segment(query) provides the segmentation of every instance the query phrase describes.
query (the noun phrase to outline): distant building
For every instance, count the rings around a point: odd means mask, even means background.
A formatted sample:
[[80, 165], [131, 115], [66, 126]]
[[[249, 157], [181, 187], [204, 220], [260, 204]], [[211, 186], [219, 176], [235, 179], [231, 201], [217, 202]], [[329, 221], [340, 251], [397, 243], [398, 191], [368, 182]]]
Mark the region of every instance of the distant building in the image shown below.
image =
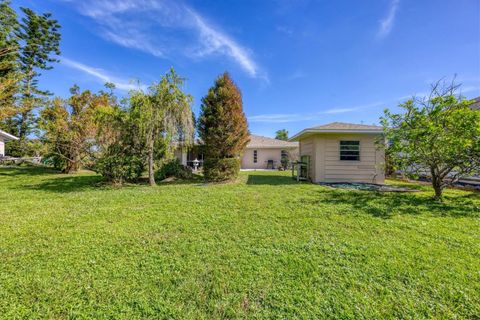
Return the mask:
[[479, 97], [472, 99], [476, 101], [470, 106], [472, 108], [470, 109], [476, 110], [480, 110], [480, 97]]
[[[276, 169], [282, 165], [282, 159], [288, 159], [289, 164], [290, 163], [298, 158], [299, 142], [292, 142], [256, 135], [250, 135], [250, 141], [247, 145], [244, 153], [241, 159], [241, 169]], [[184, 165], [193, 167], [194, 160], [198, 160], [201, 167], [204, 160], [204, 149], [205, 147], [202, 140], [197, 139], [192, 147], [188, 148], [177, 147], [174, 154], [177, 159]]]
[[282, 158], [286, 158], [290, 162], [297, 159], [299, 147], [299, 142], [292, 142], [256, 135], [250, 135], [250, 140], [242, 157], [241, 162], [241, 169], [274, 169], [281, 165]]
[[18, 138], [2, 130], [0, 130], [0, 157], [6, 156], [5, 155], [5, 142], [7, 142], [13, 140], [18, 140]]

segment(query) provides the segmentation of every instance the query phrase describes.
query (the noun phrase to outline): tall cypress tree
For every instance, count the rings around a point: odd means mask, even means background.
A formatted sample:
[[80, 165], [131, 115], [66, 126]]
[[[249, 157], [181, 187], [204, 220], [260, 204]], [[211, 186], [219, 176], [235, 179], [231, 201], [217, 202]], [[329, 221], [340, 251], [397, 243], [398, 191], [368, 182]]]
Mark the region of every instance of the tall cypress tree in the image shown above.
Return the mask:
[[209, 89], [208, 93], [202, 100], [201, 113], [198, 126], [199, 135], [205, 144], [205, 155], [207, 159], [204, 164], [204, 172], [206, 180], [228, 180], [236, 177], [240, 168], [240, 158], [249, 140], [248, 124], [244, 113], [241, 93], [227, 72], [217, 78], [213, 87]]
[[[41, 74], [38, 70], [47, 70], [52, 69], [51, 63], [59, 61], [54, 56], [60, 54], [59, 44], [61, 37], [59, 30], [60, 26], [56, 20], [51, 19], [51, 13], [37, 14], [32, 10], [28, 8], [20, 8], [25, 15], [21, 20], [20, 27], [17, 34], [21, 46], [19, 52], [19, 69], [22, 74], [20, 103], [15, 121], [16, 125], [17, 133], [20, 139], [20, 144], [24, 145], [26, 139], [33, 129], [35, 122], [34, 110], [44, 104], [44, 99], [50, 93], [47, 91], [43, 91], [38, 88], [38, 79]], [[20, 152], [25, 153], [25, 146], [22, 146]]]

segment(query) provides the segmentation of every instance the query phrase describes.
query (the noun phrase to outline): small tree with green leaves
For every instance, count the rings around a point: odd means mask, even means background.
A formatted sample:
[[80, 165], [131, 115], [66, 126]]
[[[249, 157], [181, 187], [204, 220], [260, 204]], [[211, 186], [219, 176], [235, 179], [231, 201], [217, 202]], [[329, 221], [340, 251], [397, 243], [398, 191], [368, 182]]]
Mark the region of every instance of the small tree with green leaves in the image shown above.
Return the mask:
[[277, 131], [276, 130], [276, 134], [275, 139], [284, 140], [282, 141], [287, 141], [288, 139], [288, 131], [285, 129], [281, 129]]
[[205, 153], [206, 159], [204, 163], [204, 175], [207, 180], [217, 181], [235, 178], [238, 174], [240, 167], [240, 157], [249, 141], [249, 137], [248, 124], [245, 115], [243, 111], [242, 98], [240, 91], [227, 72], [216, 79], [214, 86], [209, 89], [208, 93], [202, 100], [201, 113], [198, 125], [198, 132], [205, 145]]
[[194, 130], [193, 115], [191, 108], [192, 97], [182, 91], [184, 79], [178, 76], [173, 68], [161, 78], [160, 82], [150, 86], [147, 92], [140, 90], [132, 90], [124, 101], [123, 108], [116, 106], [102, 110], [98, 117], [99, 129], [97, 139], [100, 150], [100, 156], [95, 167], [96, 171], [100, 173], [108, 180], [118, 184], [128, 181], [137, 181], [147, 165], [150, 185], [155, 185], [155, 170], [161, 160], [165, 160], [164, 157], [173, 154], [173, 150], [180, 140], [187, 145], [192, 143]]
[[172, 154], [176, 143], [182, 140], [183, 144], [188, 145], [193, 142], [194, 127], [191, 106], [193, 97], [183, 92], [184, 79], [178, 76], [172, 67], [169, 72], [162, 77], [159, 83], [150, 86], [147, 94], [140, 90], [132, 91], [130, 95], [130, 106], [133, 118], [135, 118], [144, 138], [147, 152], [147, 164], [149, 181], [150, 185], [155, 185], [155, 160], [158, 160], [161, 153]]
[[[132, 114], [130, 108], [112, 104], [101, 108], [96, 118], [96, 122], [98, 126], [96, 142], [98, 147], [94, 170], [99, 173], [107, 180], [115, 184], [122, 184], [126, 182], [136, 182], [141, 176], [145, 170], [146, 148], [145, 143], [140, 129], [138, 120]], [[125, 102], [127, 104], [128, 98]]]
[[112, 103], [113, 97], [103, 92], [97, 94], [87, 91], [80, 92], [79, 87], [75, 86], [70, 90], [71, 94], [70, 99], [66, 100], [60, 98], [56, 98], [40, 113], [40, 128], [44, 131], [43, 140], [48, 148], [48, 153], [46, 156], [56, 168], [65, 173], [73, 173], [78, 171], [81, 167], [87, 163], [93, 152], [96, 147], [97, 123], [95, 120], [98, 111]]
[[469, 107], [472, 102], [456, 94], [459, 87], [453, 83], [447, 85], [443, 82], [438, 82], [432, 86], [430, 95], [425, 98], [412, 98], [399, 105], [404, 113], [393, 113], [387, 109], [381, 121], [384, 128], [385, 136], [388, 142], [387, 154], [394, 168], [402, 170], [406, 174], [416, 177], [425, 174], [429, 176], [435, 193], [435, 199], [441, 201], [444, 188], [450, 184], [455, 183], [461, 177], [480, 172], [480, 111], [473, 110]]

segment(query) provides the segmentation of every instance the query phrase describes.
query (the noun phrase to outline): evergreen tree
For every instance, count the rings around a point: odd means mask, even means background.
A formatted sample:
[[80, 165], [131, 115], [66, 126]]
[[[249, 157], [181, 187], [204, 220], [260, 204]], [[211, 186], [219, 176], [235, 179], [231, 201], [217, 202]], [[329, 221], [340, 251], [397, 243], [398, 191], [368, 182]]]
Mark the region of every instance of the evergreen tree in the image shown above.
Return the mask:
[[205, 155], [207, 159], [204, 164], [204, 172], [206, 180], [227, 180], [236, 177], [240, 168], [240, 158], [249, 140], [249, 133], [247, 120], [243, 111], [242, 97], [240, 91], [227, 72], [216, 79], [214, 86], [210, 88], [207, 95], [202, 99], [201, 114], [199, 120], [198, 129], [199, 135], [204, 142], [206, 151]]
[[11, 7], [11, 2], [8, 0], [0, 0], [0, 122], [11, 117], [15, 113], [14, 102], [15, 93], [16, 93], [19, 76], [17, 68], [18, 48], [19, 48], [17, 34], [19, 26], [16, 13]]
[[45, 103], [45, 97], [50, 93], [47, 91], [43, 91], [38, 88], [38, 79], [41, 74], [38, 70], [47, 70], [52, 69], [51, 63], [59, 61], [54, 56], [60, 54], [59, 44], [61, 36], [59, 32], [60, 26], [56, 20], [51, 19], [51, 13], [45, 13], [40, 15], [28, 8], [20, 8], [25, 16], [22, 18], [17, 36], [20, 44], [19, 55], [19, 69], [22, 74], [20, 93], [20, 101], [14, 123], [16, 133], [20, 139], [21, 154], [25, 153], [26, 139], [34, 127], [36, 118], [33, 111]]

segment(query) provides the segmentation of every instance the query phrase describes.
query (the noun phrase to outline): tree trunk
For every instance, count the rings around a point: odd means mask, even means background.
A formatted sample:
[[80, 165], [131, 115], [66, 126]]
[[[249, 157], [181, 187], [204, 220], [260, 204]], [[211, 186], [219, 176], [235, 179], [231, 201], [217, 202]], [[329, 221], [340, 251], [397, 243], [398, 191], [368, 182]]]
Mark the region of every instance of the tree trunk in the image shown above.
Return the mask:
[[80, 168], [81, 161], [79, 155], [75, 153], [72, 157], [72, 158], [67, 160], [67, 165], [64, 173], [71, 174], [78, 172]]
[[442, 179], [438, 176], [436, 171], [432, 169], [431, 168], [432, 182], [432, 186], [434, 190], [435, 194], [435, 196], [434, 197], [436, 201], [442, 202], [443, 184]]
[[154, 186], [156, 185], [154, 175], [154, 142], [153, 138], [151, 138], [148, 144], [148, 168], [149, 182], [150, 186]]
[[23, 112], [20, 114], [19, 125], [19, 139], [23, 141], [26, 136], [28, 128], [27, 121], [28, 116], [28, 112]]
[[25, 156], [26, 151], [26, 142], [28, 130], [28, 118], [30, 114], [31, 106], [32, 100], [31, 102], [32, 95], [31, 88], [33, 77], [33, 68], [30, 68], [28, 72], [28, 76], [26, 80], [26, 91], [23, 96], [21, 104], [23, 110], [20, 114], [19, 127], [18, 132], [19, 136], [20, 149], [22, 153], [22, 156]]
[[79, 168], [79, 164], [74, 161], [68, 160], [67, 163], [67, 165], [64, 171], [64, 173], [68, 174], [72, 174], [78, 172]]

